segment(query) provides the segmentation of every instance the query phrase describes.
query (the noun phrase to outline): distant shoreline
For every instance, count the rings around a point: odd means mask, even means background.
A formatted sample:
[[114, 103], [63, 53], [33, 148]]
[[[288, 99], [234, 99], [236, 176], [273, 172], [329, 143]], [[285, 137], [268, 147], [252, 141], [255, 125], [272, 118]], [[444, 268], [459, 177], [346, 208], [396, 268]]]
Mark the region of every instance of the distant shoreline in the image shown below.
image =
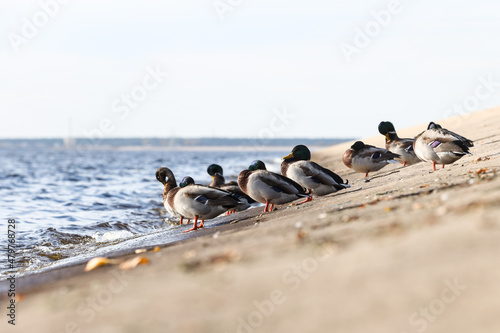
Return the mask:
[[288, 150], [292, 147], [298, 144], [304, 144], [314, 150], [345, 142], [352, 140], [347, 138], [275, 138], [271, 139], [265, 138], [173, 138], [169, 139], [159, 138], [112, 138], [98, 139], [72, 138], [68, 139], [56, 138], [50, 139], [0, 139], [0, 149], [18, 149], [41, 148], [63, 150], [74, 150], [78, 152], [82, 152], [98, 150], [147, 151], [159, 150], [164, 151], [277, 151]]

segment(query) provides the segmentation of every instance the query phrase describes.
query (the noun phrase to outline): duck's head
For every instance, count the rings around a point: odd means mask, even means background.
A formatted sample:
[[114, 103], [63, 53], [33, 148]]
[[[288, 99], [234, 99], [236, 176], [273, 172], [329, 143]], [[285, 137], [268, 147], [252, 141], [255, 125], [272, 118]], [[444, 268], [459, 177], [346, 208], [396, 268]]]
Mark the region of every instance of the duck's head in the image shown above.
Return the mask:
[[189, 185], [191, 185], [195, 184], [193, 177], [187, 176], [182, 179], [183, 180], [179, 183], [179, 187], [183, 188]]
[[156, 179], [164, 185], [166, 185], [169, 178], [170, 179], [175, 179], [171, 170], [165, 167], [160, 167], [156, 172]]
[[442, 129], [442, 127], [438, 124], [435, 123], [431, 121], [429, 124], [427, 129], [429, 130], [432, 129]]
[[382, 121], [379, 125], [378, 127], [379, 133], [385, 136], [388, 141], [391, 140], [391, 135], [397, 134], [396, 133], [394, 126], [391, 122], [387, 121]]
[[267, 170], [265, 164], [260, 160], [256, 160], [252, 162], [248, 168], [248, 170], [254, 171], [255, 170]]
[[366, 146], [365, 145], [362, 141], [356, 141], [351, 147], [352, 150], [357, 151], [362, 149]]
[[223, 175], [223, 170], [221, 166], [217, 164], [211, 164], [207, 169], [207, 173], [213, 178], [216, 174]]
[[304, 145], [298, 145], [293, 148], [291, 153], [283, 158], [285, 160], [289, 159], [300, 160], [310, 160], [311, 156], [310, 150]]

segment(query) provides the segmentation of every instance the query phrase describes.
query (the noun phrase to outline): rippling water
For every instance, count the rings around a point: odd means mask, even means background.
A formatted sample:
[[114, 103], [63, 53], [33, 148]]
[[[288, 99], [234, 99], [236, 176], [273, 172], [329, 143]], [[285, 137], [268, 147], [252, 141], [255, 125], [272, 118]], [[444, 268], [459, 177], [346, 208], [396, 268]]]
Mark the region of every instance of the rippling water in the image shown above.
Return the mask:
[[[81, 260], [98, 254], [102, 255], [112, 250], [136, 247], [141, 244], [141, 238], [165, 230], [175, 228], [169, 219], [162, 202], [162, 186], [155, 178], [156, 168], [167, 165], [174, 173], [178, 181], [188, 174], [199, 183], [209, 183], [211, 179], [206, 172], [207, 165], [215, 162], [223, 166], [226, 180], [232, 180], [255, 159], [263, 159], [271, 170], [278, 170], [281, 156], [289, 152], [223, 151], [180, 152], [164, 151], [93, 151], [80, 154], [71, 150], [43, 149], [0, 149], [0, 207], [2, 219], [0, 223], [0, 244], [7, 244], [7, 219], [16, 219], [16, 239], [17, 249], [15, 269], [19, 275], [35, 272], [57, 264]], [[0, 262], [0, 279], [4, 279], [8, 270], [7, 255], [2, 251]]]

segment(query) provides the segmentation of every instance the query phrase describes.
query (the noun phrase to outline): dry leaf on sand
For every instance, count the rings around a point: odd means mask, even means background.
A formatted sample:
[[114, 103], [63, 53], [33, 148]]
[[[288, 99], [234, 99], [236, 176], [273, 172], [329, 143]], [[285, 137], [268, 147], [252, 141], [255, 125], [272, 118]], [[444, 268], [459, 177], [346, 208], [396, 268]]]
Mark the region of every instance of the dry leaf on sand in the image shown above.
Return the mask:
[[130, 259], [121, 263], [119, 267], [123, 270], [126, 270], [134, 268], [139, 265], [144, 264], [149, 264], [150, 260], [147, 258], [143, 256], [137, 256], [137, 257]]
[[84, 270], [87, 272], [88, 271], [90, 271], [100, 266], [106, 265], [111, 263], [110, 260], [110, 259], [103, 257], [97, 257], [93, 258], [88, 261], [86, 266]]

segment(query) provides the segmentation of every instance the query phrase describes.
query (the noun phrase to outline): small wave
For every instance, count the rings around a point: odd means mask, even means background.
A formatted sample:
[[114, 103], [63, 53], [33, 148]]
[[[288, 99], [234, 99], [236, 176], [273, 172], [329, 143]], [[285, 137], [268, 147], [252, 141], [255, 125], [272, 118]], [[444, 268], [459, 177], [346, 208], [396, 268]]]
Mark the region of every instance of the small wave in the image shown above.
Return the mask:
[[110, 231], [105, 233], [101, 235], [97, 233], [92, 236], [97, 242], [107, 242], [115, 240], [128, 238], [134, 235], [133, 234], [133, 233], [129, 231], [124, 230], [120, 230], [118, 231]]

